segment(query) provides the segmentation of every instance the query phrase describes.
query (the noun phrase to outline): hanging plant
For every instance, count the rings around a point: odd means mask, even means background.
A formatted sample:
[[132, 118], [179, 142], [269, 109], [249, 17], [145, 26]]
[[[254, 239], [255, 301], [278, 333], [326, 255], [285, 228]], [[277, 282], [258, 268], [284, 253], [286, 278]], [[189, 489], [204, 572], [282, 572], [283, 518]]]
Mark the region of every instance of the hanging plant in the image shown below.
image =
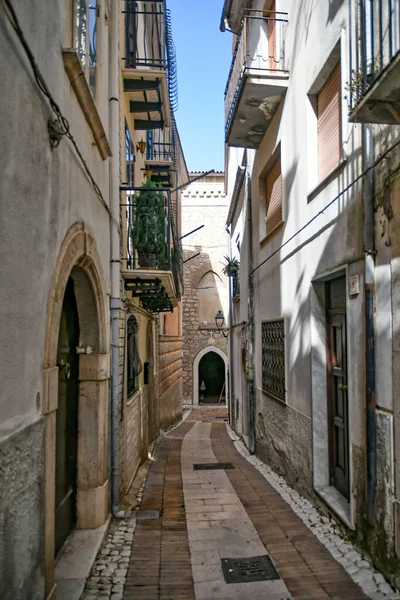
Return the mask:
[[225, 263], [221, 263], [224, 265], [222, 270], [223, 274], [229, 277], [230, 276], [234, 276], [238, 272], [240, 265], [239, 261], [235, 258], [231, 258], [228, 256], [224, 256]]
[[140, 266], [156, 268], [164, 271], [167, 267], [167, 232], [168, 220], [167, 207], [165, 202], [165, 198], [158, 185], [148, 176], [140, 191], [133, 196], [133, 214], [131, 232], [132, 243], [138, 255]]

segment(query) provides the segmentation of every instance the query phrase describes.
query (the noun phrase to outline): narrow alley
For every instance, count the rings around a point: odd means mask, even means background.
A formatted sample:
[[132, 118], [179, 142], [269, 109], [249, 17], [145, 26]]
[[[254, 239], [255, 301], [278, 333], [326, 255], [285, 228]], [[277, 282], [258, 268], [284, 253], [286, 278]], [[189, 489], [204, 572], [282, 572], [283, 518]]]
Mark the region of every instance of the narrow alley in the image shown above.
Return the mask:
[[[139, 511], [131, 513], [135, 526], [131, 551], [117, 550], [121, 536], [111, 536], [99, 554], [81, 600], [107, 597], [116, 600], [246, 600], [256, 597], [268, 600], [302, 600], [345, 599], [360, 600], [367, 597], [331, 554], [262, 475], [235, 448], [227, 430], [224, 409], [203, 408], [192, 411], [186, 420], [159, 441], [155, 451], [154, 461], [149, 470]], [[355, 554], [362, 566], [368, 563], [346, 543], [335, 535], [330, 535], [343, 544], [341, 558]], [[384, 598], [375, 583], [376, 593], [371, 598]], [[237, 559], [231, 564], [224, 567], [225, 559]], [[369, 575], [364, 568], [364, 584]]]
[[0, 148], [0, 592], [2, 600], [400, 600], [400, 0], [35, 0], [0, 0], [0, 62], [2, 137]]

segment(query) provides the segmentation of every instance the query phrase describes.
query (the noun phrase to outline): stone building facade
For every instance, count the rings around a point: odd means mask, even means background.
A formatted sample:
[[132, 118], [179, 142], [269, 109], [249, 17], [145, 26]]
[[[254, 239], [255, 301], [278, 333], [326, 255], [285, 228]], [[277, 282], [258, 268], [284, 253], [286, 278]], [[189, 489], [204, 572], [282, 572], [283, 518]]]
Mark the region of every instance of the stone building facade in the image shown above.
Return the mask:
[[[0, 276], [4, 284], [0, 289], [0, 373], [0, 596], [2, 600], [39, 600], [69, 597], [68, 567], [62, 564], [65, 548], [69, 554], [80, 545], [74, 536], [100, 542], [110, 513], [123, 516], [121, 501], [160, 426], [159, 362], [159, 324], [164, 310], [169, 310], [167, 318], [180, 322], [179, 309], [181, 270], [179, 236], [179, 195], [170, 190], [187, 181], [188, 175], [173, 115], [172, 74], [167, 71], [165, 38], [172, 48], [171, 32], [164, 1], [157, 4], [159, 9], [133, 15], [123, 9], [122, 3], [96, 0], [90, 3], [77, 0], [55, 3], [46, 0], [29, 7], [19, 2], [4, 3], [0, 10], [0, 73], [4, 88], [1, 101], [4, 139], [0, 151]], [[145, 171], [149, 166], [164, 185], [162, 210], [173, 234], [165, 239], [163, 264], [157, 267], [162, 286], [162, 304], [153, 301], [146, 305], [125, 284], [133, 279], [154, 280], [155, 271], [146, 271], [134, 260], [139, 246], [129, 229], [135, 192], [145, 181]], [[160, 115], [151, 114], [153, 123], [144, 122], [142, 109], [151, 92], [161, 94]], [[163, 414], [180, 416], [181, 393], [164, 401]], [[157, 48], [160, 69], [139, 68], [151, 48]], [[162, 146], [168, 134], [168, 156], [160, 155], [157, 149]], [[135, 43], [136, 55], [132, 58], [132, 39], [143, 41], [148, 47]], [[163, 134], [149, 138], [153, 127]], [[172, 245], [176, 262], [169, 259]]]
[[230, 203], [227, 224], [230, 229], [232, 251], [240, 261], [240, 294], [233, 304], [232, 322], [239, 324], [232, 339], [233, 397], [232, 425], [250, 449], [303, 494], [333, 514], [347, 532], [398, 587], [400, 556], [400, 420], [398, 364], [399, 356], [399, 181], [398, 76], [399, 29], [397, 17], [400, 3], [381, 2], [377, 11], [372, 4], [355, 0], [322, 3], [254, 0], [251, 4], [243, 0], [224, 1], [221, 29], [237, 32], [225, 99], [226, 184]]
[[[221, 397], [225, 403], [227, 388], [227, 340], [221, 332], [216, 332], [215, 315], [221, 309], [227, 319], [228, 311], [228, 296], [227, 279], [222, 273], [224, 258], [228, 253], [225, 226], [227, 210], [227, 203], [224, 187], [224, 172], [217, 172], [206, 176], [187, 187], [182, 194], [182, 236], [203, 225], [204, 227], [183, 239], [184, 274], [183, 322], [183, 400], [186, 405], [199, 404], [201, 397], [199, 369], [201, 360], [208, 355], [214, 360], [221, 376], [222, 360], [225, 366], [225, 386], [223, 390], [219, 382], [215, 384], [211, 401], [215, 403]], [[192, 172], [191, 178], [197, 177], [202, 173]], [[207, 401], [207, 388], [204, 392], [204, 401]], [[213, 369], [212, 359], [208, 369]]]

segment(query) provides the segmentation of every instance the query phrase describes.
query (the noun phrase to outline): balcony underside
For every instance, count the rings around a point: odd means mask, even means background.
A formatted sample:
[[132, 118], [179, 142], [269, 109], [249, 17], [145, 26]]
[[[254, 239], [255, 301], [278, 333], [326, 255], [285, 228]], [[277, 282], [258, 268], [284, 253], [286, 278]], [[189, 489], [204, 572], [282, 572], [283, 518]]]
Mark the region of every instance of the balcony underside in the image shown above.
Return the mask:
[[155, 313], [161, 312], [172, 311], [178, 304], [172, 271], [162, 271], [155, 269], [131, 269], [120, 271], [124, 280], [124, 289], [132, 293], [132, 297], [139, 298], [143, 308]]
[[175, 183], [175, 178], [174, 163], [169, 161], [151, 160], [145, 160], [146, 169], [150, 169], [152, 173], [151, 177], [152, 181], [161, 185], [166, 188], [170, 188], [174, 187]]
[[230, 146], [257, 149], [260, 144], [287, 89], [289, 73], [283, 72], [277, 74], [267, 70], [266, 75], [260, 75], [260, 71], [255, 72], [248, 70], [243, 75], [235, 104], [230, 119], [226, 133], [226, 143]]
[[351, 112], [348, 119], [352, 122], [365, 123], [396, 124], [400, 124], [400, 54], [398, 54], [382, 72]]
[[126, 68], [122, 70], [124, 92], [128, 97], [130, 104], [130, 111], [134, 116], [134, 126], [136, 130], [157, 129], [170, 126], [170, 115], [169, 100], [167, 84], [167, 76], [164, 70], [137, 68], [134, 69]]

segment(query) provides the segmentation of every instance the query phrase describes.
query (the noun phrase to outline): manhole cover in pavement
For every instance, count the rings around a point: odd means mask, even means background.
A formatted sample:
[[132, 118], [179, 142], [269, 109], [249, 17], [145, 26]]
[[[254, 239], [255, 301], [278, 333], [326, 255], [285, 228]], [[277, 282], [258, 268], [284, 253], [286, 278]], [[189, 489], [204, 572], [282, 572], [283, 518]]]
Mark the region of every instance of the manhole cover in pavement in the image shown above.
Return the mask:
[[135, 511], [135, 516], [137, 520], [152, 519], [156, 519], [160, 518], [160, 511], [158, 510], [137, 510], [139, 511]]
[[227, 469], [235, 469], [234, 465], [231, 463], [200, 463], [196, 464], [193, 464], [193, 470], [208, 470]]
[[221, 559], [222, 567], [226, 583], [232, 583], [251, 582], [278, 579], [281, 579], [270, 557], [265, 555], [248, 558], [229, 558]]

